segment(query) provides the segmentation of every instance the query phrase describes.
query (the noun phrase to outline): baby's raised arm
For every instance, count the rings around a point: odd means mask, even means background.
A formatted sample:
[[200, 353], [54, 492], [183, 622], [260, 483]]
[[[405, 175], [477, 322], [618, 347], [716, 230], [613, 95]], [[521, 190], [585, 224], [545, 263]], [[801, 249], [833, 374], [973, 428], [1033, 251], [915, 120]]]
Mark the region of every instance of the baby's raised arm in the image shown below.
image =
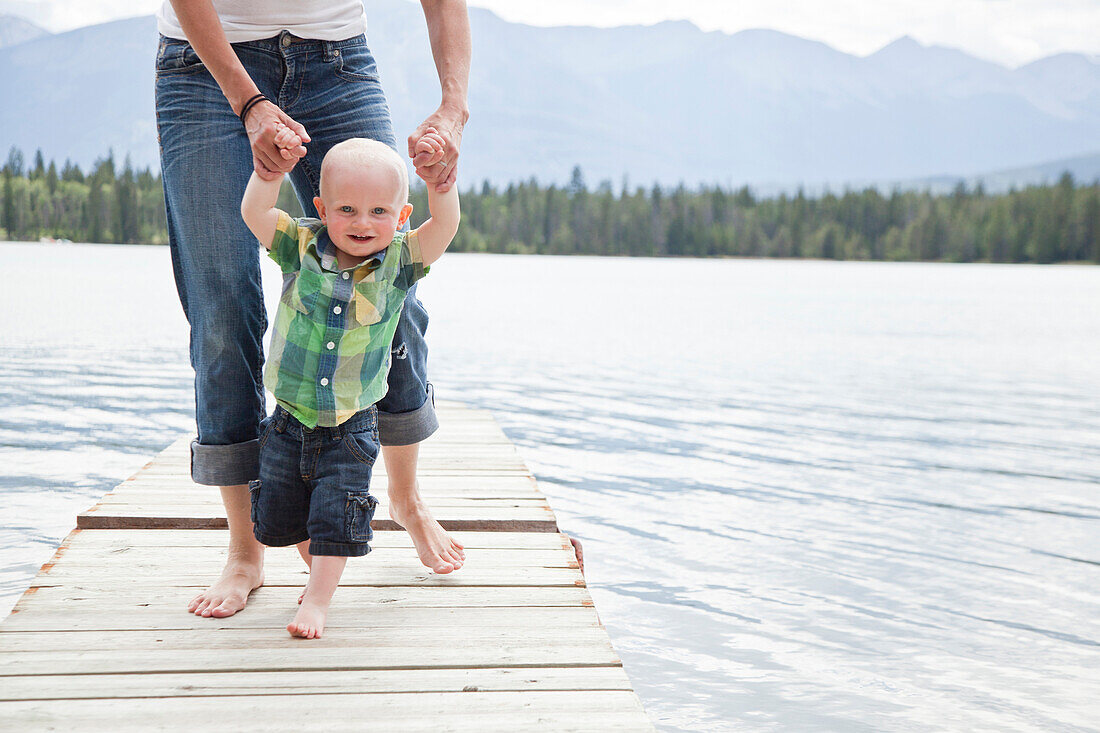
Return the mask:
[[262, 179], [253, 171], [241, 202], [241, 214], [245, 223], [265, 248], [270, 249], [279, 219], [280, 210], [275, 208], [283, 179], [282, 173], [270, 181]]
[[[457, 185], [452, 185], [446, 193], [438, 193], [437, 184], [427, 183], [428, 204], [431, 217], [417, 229], [424, 265], [430, 265], [439, 258], [449, 245], [457, 232], [460, 221], [460, 205]], [[415, 145], [415, 153], [441, 154], [444, 148], [443, 140], [432, 127]]]

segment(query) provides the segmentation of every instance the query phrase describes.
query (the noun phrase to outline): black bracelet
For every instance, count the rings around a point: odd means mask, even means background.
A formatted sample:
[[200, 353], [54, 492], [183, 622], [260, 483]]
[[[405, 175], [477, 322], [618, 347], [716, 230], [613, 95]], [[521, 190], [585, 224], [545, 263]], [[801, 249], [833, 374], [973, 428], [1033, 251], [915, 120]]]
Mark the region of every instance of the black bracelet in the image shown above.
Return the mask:
[[262, 101], [269, 101], [263, 93], [258, 93], [249, 99], [243, 106], [239, 115], [242, 124], [245, 124], [247, 114], [255, 105]]

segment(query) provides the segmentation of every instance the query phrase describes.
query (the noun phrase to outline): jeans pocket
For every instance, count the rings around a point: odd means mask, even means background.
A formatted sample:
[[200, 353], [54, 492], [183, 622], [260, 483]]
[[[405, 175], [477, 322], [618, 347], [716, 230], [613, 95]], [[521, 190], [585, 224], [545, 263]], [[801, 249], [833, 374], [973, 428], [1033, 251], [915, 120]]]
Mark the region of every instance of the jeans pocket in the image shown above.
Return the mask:
[[187, 41], [162, 37], [158, 49], [156, 60], [155, 70], [158, 77], [169, 75], [192, 73], [206, 69], [205, 65], [193, 48]]
[[337, 77], [349, 82], [379, 82], [379, 76], [376, 62], [365, 43], [342, 47], [335, 59], [334, 73]]
[[349, 493], [346, 500], [345, 515], [345, 532], [348, 542], [367, 542], [371, 540], [373, 535], [370, 525], [378, 502], [371, 494], [364, 492]]
[[257, 525], [259, 518], [259, 507], [261, 487], [261, 482], [258, 478], [249, 482], [250, 503], [251, 507], [250, 519], [253, 525]]
[[269, 437], [273, 427], [274, 421], [272, 417], [268, 416], [262, 420], [259, 427], [260, 433], [258, 448], [262, 451]]
[[371, 466], [375, 463], [378, 453], [378, 444], [376, 422], [369, 431], [349, 432], [345, 434], [342, 443], [355, 460], [365, 465]]

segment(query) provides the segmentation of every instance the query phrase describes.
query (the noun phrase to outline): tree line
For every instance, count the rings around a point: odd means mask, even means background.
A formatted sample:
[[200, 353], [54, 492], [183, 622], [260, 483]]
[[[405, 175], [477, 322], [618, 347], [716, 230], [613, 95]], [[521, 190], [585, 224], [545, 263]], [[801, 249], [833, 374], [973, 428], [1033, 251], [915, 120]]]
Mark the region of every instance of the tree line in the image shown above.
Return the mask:
[[[1066, 173], [1057, 184], [1030, 187], [996, 195], [961, 185], [948, 195], [896, 190], [886, 195], [874, 188], [810, 197], [803, 193], [758, 199], [750, 189], [631, 187], [624, 183], [617, 192], [607, 180], [590, 190], [577, 167], [568, 186], [543, 185], [534, 180], [499, 187], [486, 182], [462, 193], [462, 225], [451, 250], [494, 253], [720, 257], [730, 256], [957, 262], [1100, 262], [1100, 182], [1080, 186]], [[12, 149], [3, 168], [0, 239], [35, 240], [45, 237], [90, 242], [161, 244], [167, 242], [161, 175], [147, 168], [136, 170], [127, 159], [120, 167], [111, 154], [95, 162], [87, 173], [68, 161], [59, 169], [38, 152], [28, 165], [19, 150]], [[414, 222], [427, 216], [427, 199], [423, 186], [413, 186]], [[295, 215], [301, 213], [288, 183], [279, 204]]]

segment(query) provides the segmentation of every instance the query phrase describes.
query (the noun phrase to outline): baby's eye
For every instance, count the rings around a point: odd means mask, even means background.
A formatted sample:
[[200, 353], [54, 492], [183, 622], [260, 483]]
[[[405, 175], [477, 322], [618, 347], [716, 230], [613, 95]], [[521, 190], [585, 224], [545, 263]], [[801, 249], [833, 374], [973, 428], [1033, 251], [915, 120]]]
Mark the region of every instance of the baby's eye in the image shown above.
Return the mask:
[[386, 210], [382, 207], [375, 207], [372, 211], [373, 214], [378, 215], [382, 215], [386, 213]]
[[351, 213], [354, 209], [350, 206], [346, 205], [341, 207], [340, 206], [340, 211], [346, 213]]

